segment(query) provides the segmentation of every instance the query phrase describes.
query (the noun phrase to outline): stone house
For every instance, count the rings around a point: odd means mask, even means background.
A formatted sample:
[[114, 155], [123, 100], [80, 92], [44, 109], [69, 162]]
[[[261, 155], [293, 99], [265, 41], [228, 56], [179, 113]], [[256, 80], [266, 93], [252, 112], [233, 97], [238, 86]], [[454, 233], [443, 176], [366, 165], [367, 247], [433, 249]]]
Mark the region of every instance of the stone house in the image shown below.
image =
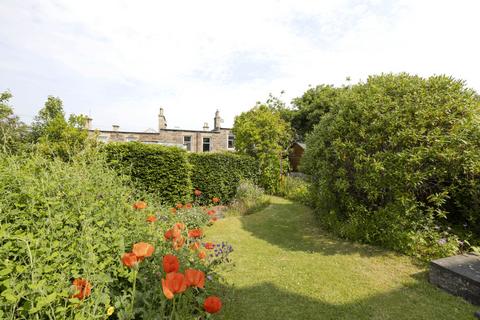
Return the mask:
[[160, 108], [158, 119], [158, 131], [151, 129], [141, 132], [121, 131], [118, 125], [113, 125], [111, 130], [92, 130], [92, 119], [87, 119], [86, 125], [90, 135], [96, 135], [97, 140], [107, 143], [112, 142], [124, 142], [137, 141], [142, 143], [157, 144], [169, 146], [177, 146], [192, 152], [203, 152], [230, 151], [234, 151], [234, 137], [231, 128], [222, 128], [220, 115], [217, 109], [214, 119], [214, 125], [212, 130], [209, 129], [208, 123], [204, 123], [203, 130], [194, 130], [172, 129], [167, 128], [167, 123], [163, 108]]

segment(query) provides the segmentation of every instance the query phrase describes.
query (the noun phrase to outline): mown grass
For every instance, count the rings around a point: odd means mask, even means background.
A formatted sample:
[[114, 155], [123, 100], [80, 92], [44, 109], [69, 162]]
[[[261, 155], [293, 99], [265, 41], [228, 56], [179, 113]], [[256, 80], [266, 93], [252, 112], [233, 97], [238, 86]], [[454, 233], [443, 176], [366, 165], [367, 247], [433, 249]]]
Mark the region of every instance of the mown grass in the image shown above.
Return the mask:
[[427, 282], [427, 266], [420, 265], [409, 258], [370, 246], [361, 245], [337, 239], [317, 227], [309, 208], [281, 198], [272, 197], [270, 206], [261, 211], [248, 216], [227, 218], [217, 222], [207, 233], [208, 240], [231, 242], [235, 251], [231, 254], [236, 267], [219, 270], [227, 282], [224, 289], [226, 294], [225, 305], [220, 316], [224, 319], [436, 319], [473, 319], [475, 307], [461, 299], [444, 293]]

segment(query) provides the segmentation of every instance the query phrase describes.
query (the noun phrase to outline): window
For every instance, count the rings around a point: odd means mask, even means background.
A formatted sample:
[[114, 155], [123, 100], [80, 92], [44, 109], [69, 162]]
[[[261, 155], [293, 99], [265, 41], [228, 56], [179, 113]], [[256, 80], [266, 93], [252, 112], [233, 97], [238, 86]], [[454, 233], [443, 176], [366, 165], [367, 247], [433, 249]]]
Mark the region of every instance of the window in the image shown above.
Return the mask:
[[98, 140], [102, 142], [107, 142], [108, 140], [108, 136], [103, 135], [99, 135], [101, 136], [98, 136]]
[[228, 136], [228, 149], [234, 149], [234, 135], [230, 133]]
[[137, 138], [134, 136], [128, 136], [126, 139], [127, 142], [137, 141]]
[[191, 136], [184, 136], [183, 139], [183, 144], [185, 147], [187, 151], [191, 151]]
[[210, 138], [203, 138], [203, 152], [209, 152], [210, 150]]

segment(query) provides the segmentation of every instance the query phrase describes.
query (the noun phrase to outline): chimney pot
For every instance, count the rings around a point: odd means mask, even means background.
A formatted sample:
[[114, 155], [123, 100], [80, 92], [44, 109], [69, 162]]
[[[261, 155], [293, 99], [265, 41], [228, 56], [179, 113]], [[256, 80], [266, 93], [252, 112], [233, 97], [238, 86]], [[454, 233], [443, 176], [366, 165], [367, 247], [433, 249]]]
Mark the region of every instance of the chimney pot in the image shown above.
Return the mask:
[[119, 125], [112, 125], [112, 127], [113, 131], [118, 132], [119, 130]]

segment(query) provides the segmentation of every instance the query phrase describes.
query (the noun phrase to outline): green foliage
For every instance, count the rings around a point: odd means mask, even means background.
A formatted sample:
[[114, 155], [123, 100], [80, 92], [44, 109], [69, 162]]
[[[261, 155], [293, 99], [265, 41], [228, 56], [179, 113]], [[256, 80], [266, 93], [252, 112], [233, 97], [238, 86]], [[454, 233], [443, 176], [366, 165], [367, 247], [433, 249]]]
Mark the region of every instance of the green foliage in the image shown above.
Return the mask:
[[[366, 83], [360, 83], [345, 90], [337, 99], [337, 104], [323, 116], [311, 135], [307, 139], [307, 148], [303, 161], [304, 169], [312, 176], [315, 204], [324, 222], [340, 235], [370, 243], [377, 243], [404, 252], [430, 258], [454, 253], [458, 248], [457, 236], [451, 232], [466, 228], [460, 235], [478, 237], [480, 233], [479, 221], [480, 195], [479, 173], [480, 169], [480, 103], [475, 92], [465, 87], [463, 82], [444, 76], [437, 76], [426, 79], [405, 74], [393, 75], [371, 76]], [[449, 225], [454, 229], [446, 235], [437, 230], [441, 225]]]
[[21, 148], [27, 132], [27, 127], [19, 120], [18, 116], [14, 115], [12, 107], [8, 105], [8, 101], [12, 98], [12, 94], [7, 91], [0, 94], [0, 151], [7, 152], [18, 152]]
[[[289, 124], [283, 120], [280, 113], [266, 105], [259, 104], [248, 112], [244, 112], [235, 118], [233, 132], [235, 136], [236, 150], [241, 153], [251, 156], [258, 160], [259, 165], [261, 172], [259, 183], [267, 192], [274, 192], [278, 191], [280, 173], [280, 159], [284, 159], [292, 138], [292, 132]], [[284, 170], [287, 161], [283, 161]]]
[[[129, 192], [114, 173], [105, 169], [101, 161], [88, 160], [94, 155], [86, 154], [67, 163], [59, 160], [51, 160], [35, 155], [31, 158], [16, 156], [1, 157], [0, 166], [0, 268], [0, 309], [3, 314], [1, 318], [30, 319], [68, 319], [98, 319], [110, 304], [109, 284], [117, 274], [122, 272], [118, 258], [133, 237], [135, 220], [130, 208], [126, 206]], [[83, 277], [95, 284], [91, 299], [77, 307], [77, 303], [68, 301], [72, 294], [70, 287], [72, 278]]]
[[249, 180], [242, 180], [238, 186], [236, 192], [235, 198], [232, 205], [229, 209], [228, 215], [246, 215], [260, 210], [267, 206], [270, 202], [269, 198], [265, 194], [263, 189], [259, 187], [253, 182]]
[[84, 148], [89, 133], [84, 129], [85, 117], [81, 115], [77, 116], [73, 114], [66, 121], [62, 101], [58, 98], [49, 96], [44, 107], [39, 112], [32, 125], [31, 135], [32, 141], [38, 143], [38, 149], [43, 153], [59, 157], [67, 161], [71, 156]]
[[130, 176], [136, 188], [152, 194], [159, 199], [163, 203], [172, 205], [178, 202], [187, 202], [191, 200], [192, 186], [190, 178], [191, 166], [188, 161], [187, 152], [179, 148], [144, 144], [136, 142], [131, 142], [127, 143], [111, 143], [104, 146], [110, 165], [120, 173]]
[[214, 197], [220, 198], [222, 202], [228, 202], [234, 198], [238, 185], [242, 179], [249, 179], [253, 181], [257, 181], [259, 177], [259, 171], [257, 163], [254, 158], [246, 155], [242, 155], [226, 152], [224, 153], [193, 153], [189, 154], [189, 160], [193, 167], [191, 178], [194, 189], [202, 190], [202, 195], [197, 199], [202, 203], [208, 203]]
[[297, 139], [300, 141], [304, 141], [306, 135], [312, 131], [314, 126], [319, 123], [322, 117], [337, 105], [337, 100], [344, 92], [348, 87], [337, 88], [330, 85], [321, 85], [309, 89], [300, 97], [293, 99], [292, 104], [295, 106], [290, 119], [291, 124], [297, 135]]
[[[107, 168], [107, 162], [92, 148], [73, 156], [68, 163], [58, 159], [35, 154], [27, 156], [7, 156], [2, 154], [0, 158], [0, 260], [0, 319], [71, 319], [86, 320], [107, 318], [107, 310], [114, 310], [112, 318], [121, 320], [166, 318], [195, 319], [206, 317], [201, 303], [211, 293], [211, 286], [219, 281], [212, 271], [211, 265], [218, 262], [208, 257], [203, 261], [188, 248], [193, 240], [188, 238], [188, 228], [203, 226], [210, 217], [200, 208], [182, 209], [175, 215], [156, 205], [155, 199], [148, 199], [148, 207], [142, 210], [133, 210], [132, 190], [125, 186], [125, 181], [115, 172]], [[212, 275], [213, 279], [205, 282], [205, 289], [191, 288], [176, 298], [176, 304], [164, 296], [160, 279], [166, 276], [162, 266], [162, 259], [165, 254], [175, 254], [180, 262], [180, 272], [193, 268]], [[129, 269], [120, 262], [123, 253], [131, 251], [133, 243], [146, 242], [154, 246], [154, 254], [140, 263], [138, 268]], [[186, 245], [174, 250], [171, 243], [164, 240], [164, 232], [177, 222], [183, 222], [188, 227], [181, 231]], [[91, 294], [83, 300], [72, 296], [79, 291], [72, 287], [72, 279], [84, 278], [92, 285]], [[148, 216], [155, 216], [156, 222], [146, 222]]]
[[280, 184], [280, 189], [278, 195], [286, 198], [292, 200], [299, 202], [306, 205], [311, 205], [310, 184], [305, 178], [296, 177], [292, 176], [284, 176]]

